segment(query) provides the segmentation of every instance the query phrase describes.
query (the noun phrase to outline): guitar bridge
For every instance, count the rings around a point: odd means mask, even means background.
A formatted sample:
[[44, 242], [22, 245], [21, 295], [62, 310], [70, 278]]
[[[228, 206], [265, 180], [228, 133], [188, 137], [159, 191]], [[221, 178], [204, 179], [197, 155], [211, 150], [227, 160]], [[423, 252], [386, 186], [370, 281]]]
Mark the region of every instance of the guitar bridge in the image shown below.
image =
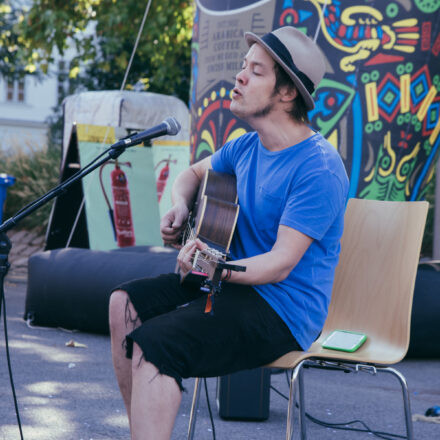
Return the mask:
[[216, 249], [209, 247], [205, 250], [207, 251], [212, 255], [216, 257], [218, 259], [226, 259], [226, 254]]

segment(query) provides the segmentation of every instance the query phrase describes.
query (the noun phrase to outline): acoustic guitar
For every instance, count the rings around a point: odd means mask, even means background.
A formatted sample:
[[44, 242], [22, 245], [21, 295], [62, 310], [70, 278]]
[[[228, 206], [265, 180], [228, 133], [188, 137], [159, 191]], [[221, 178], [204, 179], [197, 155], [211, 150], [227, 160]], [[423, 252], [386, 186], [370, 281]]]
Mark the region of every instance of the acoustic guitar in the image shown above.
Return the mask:
[[208, 249], [196, 252], [193, 263], [193, 270], [207, 274], [208, 278], [212, 280], [215, 271], [219, 263], [225, 263], [229, 250], [238, 217], [239, 209], [235, 176], [223, 173], [219, 173], [209, 168], [206, 172], [200, 185], [197, 197], [190, 214], [183, 240], [184, 243], [191, 239], [198, 238], [208, 245]]

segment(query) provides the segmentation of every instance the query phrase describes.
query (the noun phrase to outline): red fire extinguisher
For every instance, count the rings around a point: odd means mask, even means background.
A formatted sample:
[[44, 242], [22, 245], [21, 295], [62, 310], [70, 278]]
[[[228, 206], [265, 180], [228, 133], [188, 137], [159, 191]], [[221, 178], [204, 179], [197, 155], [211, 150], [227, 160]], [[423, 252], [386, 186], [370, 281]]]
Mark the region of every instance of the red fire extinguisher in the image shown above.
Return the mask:
[[[111, 173], [111, 186], [113, 198], [113, 209], [112, 209], [101, 180], [102, 187], [106, 201], [109, 207], [109, 212], [118, 247], [126, 247], [135, 245], [135, 237], [128, 184], [126, 176], [119, 163], [116, 159], [114, 169]], [[122, 165], [132, 166], [128, 161], [127, 163], [120, 163]], [[100, 179], [102, 176], [102, 167], [100, 171]]]
[[135, 238], [130, 201], [130, 197], [126, 175], [119, 166], [118, 161], [116, 161], [115, 168], [111, 173], [111, 185], [113, 197], [114, 218], [118, 247], [135, 246]]
[[177, 160], [171, 160], [171, 154], [168, 159], [164, 159], [157, 163], [157, 164], [155, 168], [156, 170], [160, 164], [164, 162], [165, 162], [165, 166], [163, 166], [156, 181], [156, 187], [157, 191], [158, 201], [160, 203], [163, 194], [169, 175], [170, 168], [169, 165], [171, 163], [177, 163]]

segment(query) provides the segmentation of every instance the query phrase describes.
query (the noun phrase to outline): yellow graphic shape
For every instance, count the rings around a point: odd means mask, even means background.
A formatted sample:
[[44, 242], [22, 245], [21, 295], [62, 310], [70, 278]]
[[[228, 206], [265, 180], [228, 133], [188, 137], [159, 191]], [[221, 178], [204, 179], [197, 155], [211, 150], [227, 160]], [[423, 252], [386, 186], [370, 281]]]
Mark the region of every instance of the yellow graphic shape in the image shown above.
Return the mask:
[[228, 136], [227, 141], [228, 142], [241, 136], [246, 133], [247, 133], [245, 129], [241, 128], [238, 128], [231, 132], [232, 133]]
[[396, 177], [399, 182], [403, 182], [406, 180], [405, 188], [405, 192], [406, 196], [410, 196], [410, 187], [409, 189], [410, 180], [407, 175], [402, 175], [401, 172], [402, 167], [409, 161], [413, 159], [418, 153], [420, 149], [420, 142], [418, 142], [413, 150], [410, 154], [404, 156], [400, 162], [397, 168], [396, 173]]
[[417, 117], [419, 121], [423, 121], [427, 113], [429, 107], [433, 101], [437, 93], [437, 90], [435, 86], [431, 86], [431, 87], [428, 93], [425, 97], [417, 113]]
[[417, 39], [419, 38], [419, 34], [417, 33], [400, 33], [399, 36], [400, 38], [407, 39]]
[[215, 152], [215, 148], [213, 139], [211, 133], [207, 130], [203, 130], [201, 135], [201, 139], [205, 141], [208, 145], [212, 152], [213, 153]]
[[429, 138], [429, 141], [431, 145], [435, 145], [434, 144], [440, 132], [440, 118], [439, 118], [434, 129]]
[[[393, 171], [395, 166], [396, 160], [396, 155], [394, 151], [391, 146], [391, 133], [389, 130], [386, 135], [384, 137], [384, 148], [387, 152], [389, 155], [391, 159], [391, 163], [387, 170], [385, 170], [379, 166], [379, 170], [378, 171], [381, 176], [386, 177], [390, 175]], [[375, 172], [375, 167], [373, 167], [370, 173], [364, 180], [367, 182], [371, 181], [373, 179]]]
[[415, 51], [415, 47], [414, 46], [410, 46], [402, 45], [395, 44], [392, 48], [403, 52], [409, 53], [413, 53]]
[[111, 144], [115, 143], [115, 131], [114, 127], [104, 126], [91, 125], [87, 124], [77, 124], [76, 127], [78, 141], [85, 142], [90, 142]]
[[388, 170], [385, 170], [381, 168], [379, 170], [379, 174], [384, 177], [385, 177], [389, 176], [392, 172], [395, 166], [396, 160], [396, 155], [394, 151], [391, 146], [391, 133], [389, 130], [386, 135], [384, 137], [384, 149], [387, 151], [391, 158], [392, 162]]
[[[418, 20], [414, 18], [406, 19], [395, 22], [392, 25], [392, 27], [404, 27], [402, 28], [410, 27], [414, 27], [418, 25]], [[400, 51], [408, 53], [412, 53], [416, 50], [414, 46], [396, 44], [393, 48]], [[420, 33], [399, 33], [399, 38], [418, 40], [420, 37]]]
[[375, 82], [371, 82], [366, 84], [365, 85], [365, 93], [367, 105], [367, 113], [368, 121], [371, 122], [375, 121], [379, 119], [379, 115], [377, 95], [377, 87]]
[[338, 131], [336, 128], [329, 136], [327, 139], [330, 144], [332, 144], [335, 149], [338, 150]]
[[187, 147], [191, 144], [187, 141], [181, 140], [155, 140], [151, 142], [153, 143], [152, 144], [156, 146], [172, 146], [181, 147], [179, 146], [186, 147]]
[[401, 170], [405, 163], [413, 159], [418, 153], [420, 149], [420, 142], [418, 142], [412, 152], [407, 155], [403, 156], [400, 162], [397, 167], [396, 172], [396, 177], [399, 182], [404, 182], [407, 178], [407, 176], [401, 174]]
[[374, 176], [375, 172], [375, 167], [373, 167], [369, 175], [365, 177], [364, 181], [366, 182], [370, 182]]
[[400, 112], [403, 113], [410, 111], [410, 74], [405, 74], [400, 77], [400, 95], [401, 93], [400, 102]]
[[[320, 22], [321, 28], [326, 39], [330, 44], [339, 50], [349, 54], [341, 59], [340, 64], [341, 70], [345, 72], [353, 72], [355, 69], [354, 63], [361, 60], [365, 60], [369, 58], [371, 54], [379, 49], [388, 50], [397, 50], [408, 53], [413, 53], [416, 48], [412, 45], [396, 44], [396, 41], [401, 38], [412, 40], [418, 40], [421, 34], [414, 32], [407, 32], [398, 28], [412, 27], [417, 25], [418, 19], [408, 19], [395, 22], [390, 26], [384, 23], [384, 17], [380, 11], [370, 6], [360, 5], [355, 5], [343, 9], [341, 13], [340, 20], [341, 24], [347, 26], [360, 26], [367, 25], [372, 27], [370, 29], [371, 33], [370, 38], [358, 39], [353, 46], [345, 46], [335, 41], [328, 30], [324, 20]], [[309, 0], [317, 10], [319, 17], [324, 16], [322, 5], [327, 4], [331, 4], [331, 1], [318, 0]], [[382, 39], [377, 37], [379, 34], [378, 29], [380, 29], [380, 35], [387, 34], [389, 41], [382, 45]]]
[[433, 166], [430, 171], [428, 176], [426, 180], [426, 184], [428, 184], [433, 179], [435, 172], [435, 168], [437, 167]]
[[[363, 6], [360, 5], [348, 7], [344, 9], [341, 15], [341, 22], [345, 25], [350, 26], [358, 24], [376, 24], [383, 20], [383, 16], [381, 12], [374, 8], [369, 6]], [[357, 14], [364, 14], [371, 17], [364, 18], [360, 17], [357, 20], [352, 18], [352, 16]]]
[[411, 19], [406, 19], [395, 22], [391, 25], [394, 27], [413, 27], [417, 25], [418, 21], [418, 20], [414, 18], [409, 18]]

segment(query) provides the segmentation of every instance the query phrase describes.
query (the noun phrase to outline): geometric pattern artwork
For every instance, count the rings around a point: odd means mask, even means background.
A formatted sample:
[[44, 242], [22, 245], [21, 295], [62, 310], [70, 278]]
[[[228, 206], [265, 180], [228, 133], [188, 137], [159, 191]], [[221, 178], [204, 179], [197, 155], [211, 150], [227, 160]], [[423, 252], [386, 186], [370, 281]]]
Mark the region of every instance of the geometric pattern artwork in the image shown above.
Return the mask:
[[377, 88], [377, 102], [379, 109], [380, 114], [387, 122], [391, 123], [395, 118], [400, 109], [401, 94], [400, 91], [400, 81], [390, 73], [388, 72], [383, 78], [381, 82]]
[[191, 140], [192, 162], [196, 161], [220, 148], [226, 140], [233, 139], [251, 128], [228, 112], [231, 91], [234, 86], [234, 75], [240, 68], [241, 61], [247, 50], [242, 34], [248, 30], [260, 35], [280, 26], [293, 25], [317, 41], [326, 59], [326, 75], [314, 94], [316, 106], [309, 114], [312, 127], [320, 131], [340, 152], [350, 179], [350, 196], [387, 200], [417, 200], [422, 198], [433, 175], [433, 169], [440, 152], [440, 2], [423, 0], [369, 0], [229, 0], [196, 0], [197, 8], [194, 22], [191, 109]]

